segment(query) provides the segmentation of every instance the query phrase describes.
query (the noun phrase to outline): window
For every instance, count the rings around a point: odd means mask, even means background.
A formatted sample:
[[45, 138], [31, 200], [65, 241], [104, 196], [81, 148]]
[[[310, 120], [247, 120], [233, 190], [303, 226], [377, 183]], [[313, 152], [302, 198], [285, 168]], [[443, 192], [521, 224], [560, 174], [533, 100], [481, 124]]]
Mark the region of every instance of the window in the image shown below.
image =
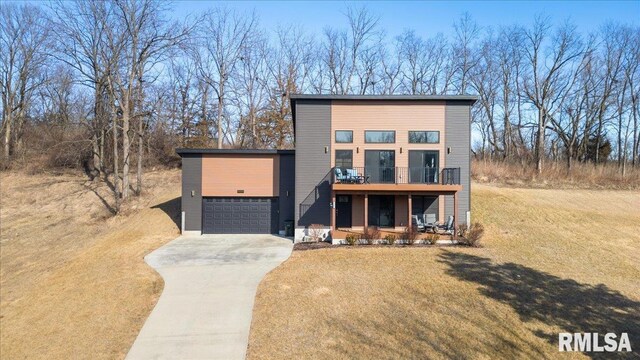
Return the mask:
[[336, 130], [335, 133], [335, 142], [338, 143], [352, 143], [353, 141], [353, 131], [349, 130]]
[[395, 143], [395, 131], [365, 131], [365, 143]]
[[439, 131], [409, 131], [409, 143], [428, 143], [435, 144], [439, 143]]
[[335, 167], [339, 168], [342, 170], [351, 169], [353, 166], [353, 151], [351, 150], [336, 150], [335, 153]]

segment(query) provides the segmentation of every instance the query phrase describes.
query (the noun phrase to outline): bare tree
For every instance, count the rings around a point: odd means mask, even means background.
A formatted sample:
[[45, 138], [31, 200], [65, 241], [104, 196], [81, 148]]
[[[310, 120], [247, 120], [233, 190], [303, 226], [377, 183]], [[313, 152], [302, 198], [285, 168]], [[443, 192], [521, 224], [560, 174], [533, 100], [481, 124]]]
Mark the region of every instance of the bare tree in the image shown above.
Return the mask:
[[19, 6], [5, 3], [0, 5], [0, 17], [4, 20], [0, 21], [0, 87], [2, 95], [2, 129], [4, 133], [4, 156], [7, 160], [16, 150], [20, 150], [22, 143], [22, 132], [24, 123], [28, 113], [34, 90], [43, 84], [45, 78], [41, 72], [47, 58], [48, 35], [49, 34], [45, 16], [39, 8], [28, 4]]
[[499, 98], [501, 103], [502, 119], [502, 138], [501, 140], [504, 158], [508, 158], [512, 156], [515, 149], [514, 142], [515, 135], [512, 129], [512, 114], [519, 103], [517, 95], [518, 69], [521, 62], [520, 52], [521, 32], [514, 26], [509, 28], [501, 28], [497, 37], [496, 46], [496, 63], [498, 75], [500, 80], [500, 90]]
[[560, 97], [560, 93], [566, 90], [567, 83], [566, 68], [572, 65], [572, 61], [582, 54], [582, 46], [580, 38], [573, 25], [566, 23], [559, 28], [550, 40], [550, 51], [544, 51], [545, 40], [549, 37], [551, 27], [547, 18], [537, 17], [532, 28], [524, 32], [526, 44], [524, 53], [530, 73], [526, 75], [523, 90], [527, 98], [535, 107], [538, 113], [535, 149], [535, 156], [536, 170], [541, 173], [545, 154], [545, 136], [550, 113], [554, 112], [554, 106], [557, 106], [556, 100]]
[[465, 12], [458, 21], [454, 23], [455, 39], [453, 45], [454, 63], [452, 64], [455, 70], [456, 78], [456, 86], [458, 94], [466, 94], [468, 89], [469, 81], [469, 73], [476, 64], [478, 60], [477, 56], [474, 56], [474, 52], [473, 48], [480, 33], [480, 29], [469, 13]]
[[[624, 71], [624, 75], [628, 84], [629, 90], [629, 104], [633, 126], [632, 131], [631, 151], [632, 163], [633, 168], [640, 164], [640, 124], [639, 120], [640, 108], [640, 47], [636, 46], [629, 46], [625, 48]], [[638, 44], [640, 41], [640, 28], [636, 28], [624, 27], [625, 36], [628, 38], [628, 44]]]
[[76, 1], [70, 2], [55, 1], [52, 7], [53, 15], [51, 25], [56, 35], [54, 56], [68, 65], [77, 72], [80, 83], [93, 89], [93, 109], [90, 125], [92, 149], [93, 165], [99, 172], [104, 172], [105, 156], [104, 150], [108, 123], [107, 75], [111, 69], [106, 68], [110, 60], [105, 58], [108, 53], [106, 49], [107, 43], [106, 32], [113, 16], [111, 5], [107, 2], [97, 1]]
[[478, 60], [473, 68], [469, 71], [468, 75], [471, 86], [479, 95], [479, 99], [480, 105], [483, 110], [482, 114], [480, 118], [486, 119], [487, 137], [488, 144], [491, 146], [490, 156], [504, 151], [504, 148], [500, 148], [498, 138], [498, 129], [495, 121], [495, 117], [500, 81], [500, 76], [498, 68], [499, 64], [495, 56], [497, 44], [490, 32], [481, 44], [479, 50], [480, 54], [476, 55]]
[[163, 58], [166, 51], [187, 34], [186, 30], [180, 31], [175, 24], [167, 24], [161, 15], [164, 9], [160, 3], [149, 0], [116, 1], [115, 8], [116, 21], [109, 31], [110, 47], [119, 67], [113, 69], [108, 76], [109, 85], [113, 102], [117, 105], [122, 124], [122, 151], [123, 157], [122, 180], [122, 197], [125, 201], [129, 196], [129, 175], [131, 159], [131, 125], [133, 121], [138, 125], [135, 134], [138, 145], [137, 178], [136, 193], [140, 194], [142, 185], [142, 169], [144, 118], [146, 114], [143, 110], [144, 94], [144, 86], [146, 73], [156, 62]]
[[240, 14], [226, 8], [218, 7], [205, 14], [199, 34], [200, 41], [197, 53], [196, 52], [199, 72], [204, 82], [214, 91], [217, 98], [217, 116], [216, 125], [217, 147], [222, 149], [226, 138], [229, 143], [234, 143], [234, 135], [224, 126], [225, 116], [229, 124], [230, 120], [226, 111], [226, 97], [229, 91], [228, 86], [236, 71], [245, 46], [254, 35], [257, 19], [255, 13], [245, 14]]

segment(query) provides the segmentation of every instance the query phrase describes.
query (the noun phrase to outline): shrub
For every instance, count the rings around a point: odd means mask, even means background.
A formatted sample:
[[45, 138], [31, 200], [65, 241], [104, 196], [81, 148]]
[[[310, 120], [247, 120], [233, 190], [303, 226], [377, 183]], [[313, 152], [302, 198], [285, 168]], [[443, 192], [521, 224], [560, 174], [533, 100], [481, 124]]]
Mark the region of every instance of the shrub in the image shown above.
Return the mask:
[[426, 243], [434, 246], [439, 239], [440, 235], [436, 233], [432, 234], [429, 234], [424, 237], [424, 239]]
[[375, 241], [381, 238], [381, 234], [379, 229], [376, 227], [366, 227], [363, 232], [362, 237], [362, 238], [367, 244], [372, 245], [376, 242]]
[[467, 238], [469, 229], [467, 225], [465, 224], [460, 224], [457, 229], [457, 234], [458, 236], [463, 238]]
[[405, 227], [405, 228], [401, 234], [401, 238], [405, 241], [405, 244], [412, 245], [416, 242], [415, 241], [418, 237], [418, 232], [416, 227], [414, 226], [408, 226], [410, 227]]
[[386, 234], [388, 235], [385, 235], [384, 239], [388, 245], [394, 245], [397, 239], [395, 235], [391, 234]]
[[310, 238], [311, 236], [311, 241], [313, 242], [317, 242], [321, 241], [324, 234], [324, 229], [322, 225], [318, 224], [312, 224], [309, 226], [308, 233]]
[[482, 224], [477, 222], [470, 225], [472, 226], [465, 230], [464, 235], [462, 238], [462, 243], [469, 246], [474, 247], [481, 247], [481, 240], [484, 234], [484, 228]]
[[352, 246], [356, 245], [359, 241], [360, 239], [358, 235], [354, 234], [347, 234], [345, 238], [345, 242], [346, 241], [348, 245]]

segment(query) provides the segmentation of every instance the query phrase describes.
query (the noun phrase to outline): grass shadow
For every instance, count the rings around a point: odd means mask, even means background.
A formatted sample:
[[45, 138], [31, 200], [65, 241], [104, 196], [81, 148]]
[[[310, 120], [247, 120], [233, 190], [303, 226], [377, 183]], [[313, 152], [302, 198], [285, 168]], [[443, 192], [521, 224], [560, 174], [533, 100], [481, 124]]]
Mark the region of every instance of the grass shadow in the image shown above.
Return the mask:
[[[456, 359], [493, 358], [513, 359], [518, 358], [545, 358], [545, 354], [540, 351], [538, 344], [523, 336], [518, 329], [512, 327], [495, 314], [480, 308], [469, 312], [459, 298], [443, 309], [435, 309], [432, 302], [433, 294], [410, 285], [403, 286], [401, 299], [390, 296], [383, 301], [368, 305], [376, 314], [372, 316], [341, 318], [329, 317], [325, 320], [332, 334], [337, 334], [344, 339], [332, 345], [328, 357], [347, 358], [362, 357], [362, 354], [378, 354], [379, 358], [409, 359], [440, 358]], [[434, 319], [433, 312], [439, 312], [438, 319]]]
[[[521, 265], [513, 263], [497, 264], [486, 258], [472, 255], [452, 252], [443, 252], [438, 260], [449, 266], [447, 273], [461, 280], [479, 284], [481, 294], [508, 305], [514, 309], [523, 321], [538, 321], [570, 333], [595, 332], [602, 335], [611, 332], [616, 333], [618, 337], [623, 332], [628, 333], [633, 353], [615, 353], [616, 358], [639, 358], [637, 346], [640, 346], [640, 303], [630, 299], [602, 284], [592, 285], [579, 283], [571, 279], [565, 279]], [[539, 331], [534, 334], [558, 347], [558, 334]], [[612, 353], [597, 353], [591, 352], [585, 354], [596, 359], [612, 357]], [[604, 344], [601, 338], [600, 344]]]
[[178, 230], [181, 230], [181, 197], [177, 197], [168, 201], [152, 206], [152, 209], [160, 209], [166, 213], [169, 216], [176, 226]]

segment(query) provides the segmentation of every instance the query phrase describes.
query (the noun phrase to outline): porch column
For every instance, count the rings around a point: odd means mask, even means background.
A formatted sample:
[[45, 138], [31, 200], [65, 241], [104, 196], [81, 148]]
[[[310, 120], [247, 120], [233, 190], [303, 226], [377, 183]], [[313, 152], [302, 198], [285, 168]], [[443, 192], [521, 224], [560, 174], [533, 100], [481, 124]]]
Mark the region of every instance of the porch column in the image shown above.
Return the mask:
[[411, 227], [412, 225], [412, 196], [410, 192], [408, 195], [408, 218], [407, 227]]
[[364, 226], [364, 229], [367, 229], [368, 225], [368, 193], [365, 193], [364, 196], [364, 212], [363, 210], [364, 216], [363, 222]]
[[335, 191], [331, 191], [331, 210], [330, 225], [330, 229], [332, 233], [332, 235], [335, 230], [336, 218], [336, 198]]
[[454, 225], [453, 234], [453, 240], [457, 239], [458, 219], [458, 205], [459, 207], [458, 200], [458, 193], [457, 191], [453, 193], [454, 199], [453, 203], [454, 209], [454, 218], [453, 227]]

